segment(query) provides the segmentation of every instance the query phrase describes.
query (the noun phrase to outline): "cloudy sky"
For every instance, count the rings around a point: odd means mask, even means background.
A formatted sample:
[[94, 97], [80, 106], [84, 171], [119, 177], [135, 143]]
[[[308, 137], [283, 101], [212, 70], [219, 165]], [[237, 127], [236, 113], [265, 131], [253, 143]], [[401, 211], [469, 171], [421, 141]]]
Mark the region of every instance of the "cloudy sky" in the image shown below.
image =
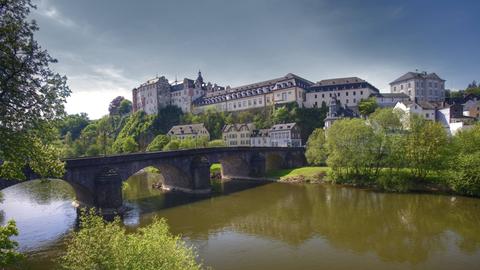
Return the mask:
[[473, 80], [480, 80], [480, 1], [409, 0], [404, 1], [282, 0], [205, 0], [140, 1], [121, 0], [113, 1], [90, 0], [75, 1], [34, 0], [38, 8], [31, 14], [41, 27], [35, 38], [60, 62], [53, 67], [57, 72], [67, 75], [73, 95], [68, 99], [67, 108], [68, 113], [87, 112], [93, 120], [107, 113], [109, 101], [120, 94], [131, 100], [131, 89], [148, 79], [163, 74], [169, 79], [195, 78], [200, 69], [205, 80], [224, 85], [235, 86], [279, 77], [291, 72], [312, 81], [343, 76], [357, 76], [367, 80], [383, 91], [389, 91], [388, 83], [408, 71], [420, 70], [435, 72], [445, 79], [447, 88], [462, 89]]

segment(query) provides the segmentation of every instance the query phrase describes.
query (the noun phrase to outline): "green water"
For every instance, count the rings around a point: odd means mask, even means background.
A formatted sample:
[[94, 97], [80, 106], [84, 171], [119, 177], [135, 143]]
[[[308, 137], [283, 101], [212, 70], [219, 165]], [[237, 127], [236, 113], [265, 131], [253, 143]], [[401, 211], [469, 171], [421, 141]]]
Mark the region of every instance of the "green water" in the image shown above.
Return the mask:
[[[335, 186], [264, 183], [245, 181], [234, 181], [216, 185], [217, 195], [209, 197], [199, 197], [182, 194], [163, 193], [151, 187], [159, 179], [153, 175], [134, 176], [124, 188], [126, 204], [129, 209], [124, 218], [125, 226], [132, 230], [149, 224], [154, 216], [161, 216], [167, 219], [173, 233], [182, 235], [187, 242], [195, 247], [204, 264], [217, 269], [480, 269], [480, 199], [462, 197], [420, 194], [388, 194]], [[49, 184], [34, 182], [13, 186], [3, 191], [2, 220], [16, 218], [21, 234], [18, 238], [22, 250], [29, 255], [29, 269], [51, 269], [54, 265], [51, 261], [60, 254], [63, 248], [62, 242], [75, 225], [76, 212], [70, 203], [74, 195], [65, 182], [57, 181]]]

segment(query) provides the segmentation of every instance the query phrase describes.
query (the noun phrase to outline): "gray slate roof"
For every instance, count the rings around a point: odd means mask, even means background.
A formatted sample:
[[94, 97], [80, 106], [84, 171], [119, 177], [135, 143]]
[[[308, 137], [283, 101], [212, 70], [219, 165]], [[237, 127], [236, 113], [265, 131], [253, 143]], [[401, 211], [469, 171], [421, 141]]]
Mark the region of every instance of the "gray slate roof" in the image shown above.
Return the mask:
[[200, 133], [200, 131], [206, 131], [205, 135], [208, 135], [208, 132], [204, 126], [204, 125], [205, 124], [201, 123], [199, 124], [179, 125], [174, 126], [168, 131], [168, 135], [196, 135]]
[[366, 82], [366, 81], [357, 77], [347, 77], [343, 78], [336, 78], [332, 79], [322, 80], [316, 83], [315, 85], [322, 86], [339, 85], [355, 83]]
[[222, 132], [229, 132], [233, 131], [237, 132], [240, 131], [241, 128], [245, 126], [249, 130], [253, 130], [255, 126], [254, 125], [253, 123], [239, 123], [237, 124], [227, 124], [223, 127]]
[[407, 72], [407, 73], [398, 78], [392, 82], [391, 81], [390, 85], [408, 80], [413, 79], [431, 79], [444, 81], [446, 81], [442, 79], [435, 73], [431, 73], [427, 74], [426, 72], [421, 73], [419, 72]]
[[373, 95], [377, 97], [392, 98], [404, 98], [408, 99], [410, 97], [404, 93], [378, 93], [375, 95]]
[[290, 130], [296, 126], [296, 123], [292, 122], [294, 123], [278, 124], [271, 127], [270, 132], [272, 132], [284, 130]]

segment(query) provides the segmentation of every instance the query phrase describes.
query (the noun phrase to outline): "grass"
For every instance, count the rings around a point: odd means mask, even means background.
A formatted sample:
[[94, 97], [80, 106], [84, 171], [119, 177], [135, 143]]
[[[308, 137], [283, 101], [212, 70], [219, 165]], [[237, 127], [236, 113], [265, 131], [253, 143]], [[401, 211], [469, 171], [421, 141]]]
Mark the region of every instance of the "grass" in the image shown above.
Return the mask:
[[320, 174], [326, 174], [330, 169], [327, 167], [299, 167], [301, 168], [289, 169], [285, 169], [275, 170], [267, 172], [266, 177], [280, 179], [297, 177], [302, 176], [306, 178], [312, 178]]

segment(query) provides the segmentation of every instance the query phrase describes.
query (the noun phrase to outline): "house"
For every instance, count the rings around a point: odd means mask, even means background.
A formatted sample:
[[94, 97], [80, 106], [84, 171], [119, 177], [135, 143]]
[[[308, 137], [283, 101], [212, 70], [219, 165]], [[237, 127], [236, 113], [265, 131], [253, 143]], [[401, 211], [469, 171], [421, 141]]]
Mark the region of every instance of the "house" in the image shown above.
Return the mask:
[[445, 80], [440, 78], [437, 74], [433, 73], [421, 72], [415, 71], [417, 72], [408, 72], [390, 83], [391, 89], [391, 93], [403, 93], [409, 96], [411, 101], [415, 100], [421, 102], [443, 102], [445, 99]]
[[302, 146], [301, 139], [300, 129], [296, 123], [287, 123], [285, 124], [279, 124], [275, 125], [269, 130], [271, 145], [277, 147], [298, 147]]
[[478, 98], [474, 97], [473, 97], [464, 102], [463, 105], [463, 115], [466, 116], [473, 117], [480, 120], [480, 101]]
[[225, 142], [226, 146], [250, 146], [251, 139], [251, 135], [255, 127], [251, 122], [247, 124], [228, 124], [223, 127], [222, 132], [222, 137]]
[[400, 101], [402, 102], [397, 102], [397, 103], [394, 108], [394, 109], [401, 110], [405, 112], [406, 117], [408, 117], [413, 113], [421, 116], [428, 120], [434, 121], [436, 120], [435, 115], [436, 109], [440, 107], [443, 107], [439, 104], [430, 102], [421, 101], [423, 102], [405, 101]]
[[472, 127], [475, 121], [475, 117], [465, 116], [463, 114], [463, 104], [456, 104], [448, 105], [448, 103], [445, 107], [441, 108], [436, 111], [436, 121], [443, 125], [448, 135], [455, 135], [458, 131]]
[[271, 146], [271, 141], [269, 131], [269, 129], [257, 129], [253, 131], [251, 136], [250, 139], [250, 144], [251, 146], [262, 147]]
[[210, 139], [210, 135], [208, 131], [205, 127], [203, 123], [198, 124], [178, 125], [172, 127], [168, 132], [167, 135], [172, 138], [174, 138], [182, 140], [188, 138], [205, 138], [208, 140]]
[[372, 95], [372, 96], [376, 98], [377, 103], [380, 108], [393, 107], [399, 102], [403, 102], [410, 101], [410, 97], [404, 93], [379, 93]]

